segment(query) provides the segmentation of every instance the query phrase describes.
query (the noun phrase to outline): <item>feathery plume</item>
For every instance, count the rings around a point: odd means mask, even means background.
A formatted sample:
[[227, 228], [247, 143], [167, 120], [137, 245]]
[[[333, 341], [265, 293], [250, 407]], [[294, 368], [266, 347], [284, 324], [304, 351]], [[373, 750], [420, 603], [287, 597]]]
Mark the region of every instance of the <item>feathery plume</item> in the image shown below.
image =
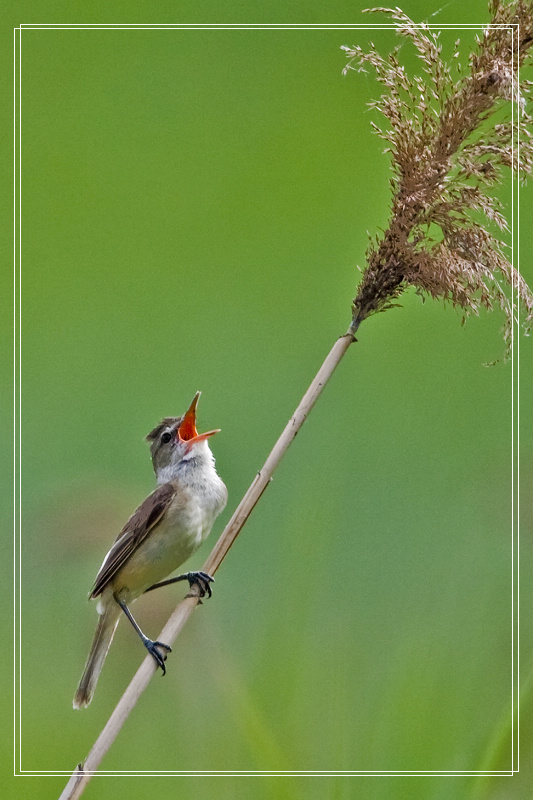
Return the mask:
[[[438, 34], [432, 32], [426, 24], [415, 24], [401, 9], [375, 8], [370, 11], [388, 14], [397, 24], [397, 32], [413, 42], [423, 66], [423, 76], [409, 76], [399, 60], [399, 47], [383, 58], [372, 44], [366, 53], [361, 47], [344, 47], [348, 60], [343, 72], [371, 65], [384, 89], [380, 98], [369, 105], [383, 114], [387, 124], [382, 128], [372, 124], [377, 134], [386, 141], [393, 167], [391, 213], [387, 230], [369, 245], [367, 263], [353, 306], [353, 332], [368, 316], [391, 307], [406, 287], [414, 286], [419, 293], [449, 302], [463, 310], [464, 316], [500, 306], [507, 316], [503, 332], [508, 356], [511, 344], [513, 319], [518, 316], [513, 297], [513, 287], [525, 313], [525, 330], [533, 324], [533, 295], [508, 258], [509, 246], [504, 240], [509, 226], [494, 190], [508, 167], [524, 177], [533, 167], [533, 120], [526, 110], [531, 84], [527, 81], [519, 82], [519, 71], [533, 46], [533, 3], [517, 0], [505, 5], [501, 0], [491, 0], [489, 7], [492, 19], [477, 40], [466, 71], [460, 69], [458, 40], [449, 63], [444, 60]], [[496, 123], [496, 110], [500, 121], [503, 107], [509, 120]], [[515, 115], [509, 110], [514, 102]]]

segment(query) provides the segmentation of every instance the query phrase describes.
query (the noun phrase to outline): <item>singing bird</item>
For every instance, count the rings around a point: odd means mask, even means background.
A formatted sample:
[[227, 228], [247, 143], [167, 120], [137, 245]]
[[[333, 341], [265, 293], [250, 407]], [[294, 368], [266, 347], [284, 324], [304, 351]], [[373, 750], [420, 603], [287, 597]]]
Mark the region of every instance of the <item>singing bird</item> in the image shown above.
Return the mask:
[[211, 596], [210, 583], [213, 579], [204, 572], [191, 572], [163, 580], [193, 554], [208, 535], [216, 518], [226, 506], [227, 489], [215, 470], [215, 461], [207, 440], [219, 430], [212, 430], [199, 435], [196, 428], [196, 410], [200, 392], [197, 392], [185, 414], [178, 418], [166, 418], [145, 437], [151, 444], [152, 462], [158, 486], [130, 517], [107, 554], [97, 575], [88, 599], [98, 598], [99, 621], [83, 674], [73, 701], [74, 708], [86, 707], [91, 702], [97, 681], [122, 612], [127, 616], [148, 651], [165, 674], [165, 655], [172, 650], [167, 644], [147, 638], [131, 614], [129, 604], [145, 592], [183, 579], [200, 587], [200, 597]]

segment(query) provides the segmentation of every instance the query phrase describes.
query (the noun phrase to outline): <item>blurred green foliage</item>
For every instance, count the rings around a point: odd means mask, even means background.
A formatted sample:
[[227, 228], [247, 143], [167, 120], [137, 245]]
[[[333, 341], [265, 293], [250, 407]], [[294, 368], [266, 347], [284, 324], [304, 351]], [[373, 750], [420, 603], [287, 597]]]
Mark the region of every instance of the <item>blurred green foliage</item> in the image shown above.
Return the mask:
[[[21, 767], [25, 770], [70, 771], [86, 754], [144, 654], [129, 626], [121, 624], [91, 708], [75, 714], [71, 701], [97, 618], [85, 599], [103, 556], [125, 519], [154, 485], [144, 436], [163, 415], [179, 414], [201, 388], [200, 426], [223, 428], [212, 445], [230, 494], [228, 508], [191, 566], [198, 569], [337, 336], [345, 331], [368, 237], [388, 220], [388, 165], [365, 105], [378, 90], [371, 74], [342, 76], [342, 44], [395, 41], [389, 30], [35, 30], [22, 33], [23, 262], [22, 369]], [[463, 327], [454, 311], [407, 294], [399, 308], [366, 322], [217, 577], [214, 598], [196, 613], [169, 658], [167, 678], [153, 680], [101, 767], [106, 770], [469, 770], [510, 768], [511, 654], [512, 364], [482, 367], [503, 352], [498, 314], [472, 319]], [[201, 789], [216, 797], [447, 798], [527, 798], [533, 790], [531, 773], [510, 778], [260, 777], [95, 778], [85, 798], [140, 798], [166, 789], [179, 799]], [[135, 1], [115, 7], [23, 2], [9, 9], [8, 22], [343, 22], [372, 23], [352, 3], [251, 6], [141, 4]], [[522, 521], [522, 574], [530, 567], [532, 510], [531, 345], [520, 341]], [[12, 742], [10, 698], [3, 697], [4, 797], [57, 797], [67, 777], [9, 778]], [[180, 594], [169, 588], [136, 603], [139, 622], [155, 637]], [[484, 22], [487, 8], [478, 2], [431, 7], [434, 23]], [[533, 665], [530, 585], [522, 587], [521, 663], [524, 676]], [[532, 755], [531, 698], [523, 710], [522, 764]], [[531, 284], [531, 229], [521, 226], [521, 270]], [[410, 1], [402, 7], [416, 19], [428, 17], [428, 4]], [[531, 215], [531, 191], [520, 196], [522, 221]]]

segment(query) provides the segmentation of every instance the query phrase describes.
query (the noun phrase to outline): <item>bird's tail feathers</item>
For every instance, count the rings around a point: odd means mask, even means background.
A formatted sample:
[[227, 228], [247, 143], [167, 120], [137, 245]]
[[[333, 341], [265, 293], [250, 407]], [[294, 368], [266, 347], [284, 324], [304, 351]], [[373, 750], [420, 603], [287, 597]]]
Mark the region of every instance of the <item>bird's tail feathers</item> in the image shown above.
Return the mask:
[[105, 604], [99, 604], [98, 610], [100, 615], [96, 631], [83, 673], [73, 701], [73, 707], [77, 709], [87, 707], [92, 699], [97, 682], [115, 632], [120, 616], [120, 608], [113, 600]]

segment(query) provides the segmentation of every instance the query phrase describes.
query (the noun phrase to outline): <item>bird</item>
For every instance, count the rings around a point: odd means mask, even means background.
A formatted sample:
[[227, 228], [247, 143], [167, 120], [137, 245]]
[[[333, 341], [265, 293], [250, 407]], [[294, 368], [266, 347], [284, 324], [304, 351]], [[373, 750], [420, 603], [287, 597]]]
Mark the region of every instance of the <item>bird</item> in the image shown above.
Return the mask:
[[165, 660], [171, 649], [168, 644], [150, 639], [141, 631], [128, 606], [143, 593], [178, 581], [187, 580], [190, 587], [197, 584], [200, 598], [212, 595], [210, 584], [214, 579], [205, 572], [190, 572], [167, 579], [169, 575], [186, 561], [198, 548], [208, 535], [216, 518], [223, 510], [227, 501], [227, 488], [217, 473], [208, 441], [219, 429], [199, 434], [196, 428], [196, 409], [201, 392], [197, 392], [183, 417], [166, 417], [147, 435], [157, 486], [126, 522], [104, 560], [89, 594], [89, 599], [98, 598], [97, 608], [99, 620], [87, 661], [73, 701], [74, 709], [87, 707], [92, 699], [98, 679], [122, 613], [128, 618], [145, 647], [165, 674]]

